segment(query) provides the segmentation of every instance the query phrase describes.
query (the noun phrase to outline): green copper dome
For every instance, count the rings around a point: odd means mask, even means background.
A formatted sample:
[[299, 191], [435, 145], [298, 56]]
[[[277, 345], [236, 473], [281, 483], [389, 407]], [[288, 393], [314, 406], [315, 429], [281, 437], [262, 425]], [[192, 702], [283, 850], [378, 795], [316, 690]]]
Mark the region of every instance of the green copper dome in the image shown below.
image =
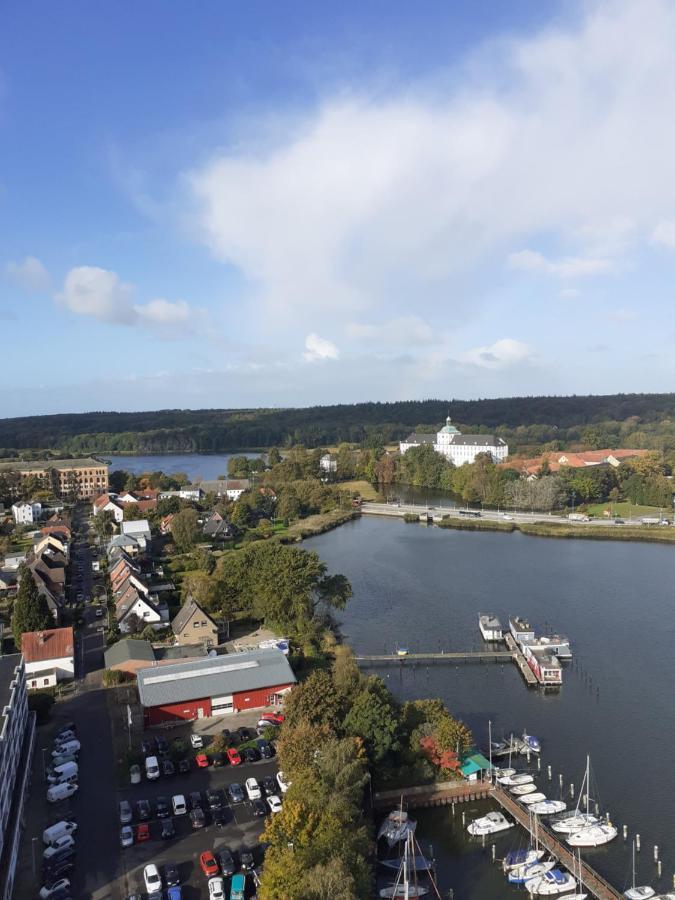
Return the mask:
[[446, 420], [446, 425], [441, 428], [441, 433], [454, 434], [459, 434], [458, 429], [451, 424], [451, 418], [448, 416]]

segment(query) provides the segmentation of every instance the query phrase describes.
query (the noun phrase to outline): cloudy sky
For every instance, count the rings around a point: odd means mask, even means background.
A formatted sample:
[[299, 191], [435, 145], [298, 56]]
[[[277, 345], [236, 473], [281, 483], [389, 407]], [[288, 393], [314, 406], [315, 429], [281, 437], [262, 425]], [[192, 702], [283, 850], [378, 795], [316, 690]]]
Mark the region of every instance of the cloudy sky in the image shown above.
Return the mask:
[[675, 284], [675, 4], [669, 0], [564, 3], [515, 0], [430, 1], [422, 5], [396, 1], [182, 3], [25, 0], [5, 6], [0, 37], [0, 416], [93, 409], [315, 404], [362, 400], [672, 390], [675, 386], [673, 299]]

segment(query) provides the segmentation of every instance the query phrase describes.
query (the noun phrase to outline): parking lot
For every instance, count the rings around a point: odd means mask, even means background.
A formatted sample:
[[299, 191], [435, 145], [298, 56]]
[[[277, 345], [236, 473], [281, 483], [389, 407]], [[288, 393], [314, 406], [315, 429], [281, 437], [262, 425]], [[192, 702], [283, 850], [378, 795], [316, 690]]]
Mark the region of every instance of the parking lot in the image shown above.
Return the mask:
[[[132, 807], [134, 832], [139, 821], [137, 806], [139, 800], [148, 800], [151, 808], [149, 840], [120, 850], [124, 871], [126, 894], [144, 893], [142, 868], [153, 861], [160, 869], [169, 862], [178, 867], [184, 898], [206, 897], [207, 880], [199, 868], [199, 855], [206, 850], [217, 851], [227, 848], [234, 854], [237, 864], [242, 849], [253, 850], [256, 867], [262, 863], [262, 854], [259, 841], [265, 818], [253, 816], [253, 803], [247, 799], [240, 803], [232, 803], [226, 791], [231, 783], [239, 783], [243, 789], [246, 778], [253, 777], [259, 781], [267, 775], [274, 777], [277, 771], [276, 759], [219, 768], [198, 769], [193, 763], [189, 774], [164, 777], [149, 782], [143, 775], [141, 783], [118, 791], [118, 800], [127, 799]], [[190, 809], [189, 794], [196, 791], [201, 793], [206, 822], [205, 827], [193, 831], [189, 815], [171, 816], [176, 832], [175, 837], [167, 839], [161, 838], [162, 820], [156, 816], [157, 798], [164, 797], [170, 806], [172, 795], [183, 794]], [[205, 791], [214, 788], [224, 790], [226, 820], [223, 825], [214, 825], [213, 814], [207, 807]], [[249, 878], [251, 894], [253, 891], [253, 880]]]

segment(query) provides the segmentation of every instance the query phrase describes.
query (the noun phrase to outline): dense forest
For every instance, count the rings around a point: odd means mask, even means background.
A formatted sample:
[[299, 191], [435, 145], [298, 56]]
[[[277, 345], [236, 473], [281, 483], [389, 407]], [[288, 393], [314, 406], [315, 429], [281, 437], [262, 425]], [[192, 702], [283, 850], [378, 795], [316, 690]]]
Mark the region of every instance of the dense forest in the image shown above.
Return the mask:
[[675, 449], [675, 394], [619, 394], [606, 396], [530, 397], [472, 400], [427, 400], [279, 409], [168, 410], [141, 412], [95, 412], [0, 419], [0, 453], [9, 457], [16, 452], [46, 449], [72, 455], [99, 452], [144, 453], [179, 452], [213, 452], [303, 444], [308, 447], [334, 445], [345, 441], [370, 447], [397, 440], [415, 428], [434, 431], [449, 414], [463, 431], [495, 432], [506, 438], [514, 451], [548, 444], [553, 448], [579, 442], [589, 446], [636, 446], [664, 450]]

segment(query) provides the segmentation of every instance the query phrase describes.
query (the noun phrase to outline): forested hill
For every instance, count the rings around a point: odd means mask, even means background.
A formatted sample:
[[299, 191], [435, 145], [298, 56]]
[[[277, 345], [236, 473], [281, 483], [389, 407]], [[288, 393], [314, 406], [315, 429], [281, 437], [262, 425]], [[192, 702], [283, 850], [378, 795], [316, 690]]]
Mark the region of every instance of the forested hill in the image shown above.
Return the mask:
[[279, 409], [221, 410], [166, 410], [143, 412], [97, 412], [0, 419], [0, 448], [22, 450], [43, 448], [73, 454], [92, 452], [203, 452], [291, 445], [324, 446], [343, 442], [391, 441], [399, 438], [420, 425], [432, 430], [450, 415], [460, 428], [521, 435], [523, 443], [579, 438], [581, 429], [600, 425], [606, 434], [635, 431], [675, 417], [675, 394], [622, 394], [602, 396], [530, 397], [472, 400], [427, 400]]

